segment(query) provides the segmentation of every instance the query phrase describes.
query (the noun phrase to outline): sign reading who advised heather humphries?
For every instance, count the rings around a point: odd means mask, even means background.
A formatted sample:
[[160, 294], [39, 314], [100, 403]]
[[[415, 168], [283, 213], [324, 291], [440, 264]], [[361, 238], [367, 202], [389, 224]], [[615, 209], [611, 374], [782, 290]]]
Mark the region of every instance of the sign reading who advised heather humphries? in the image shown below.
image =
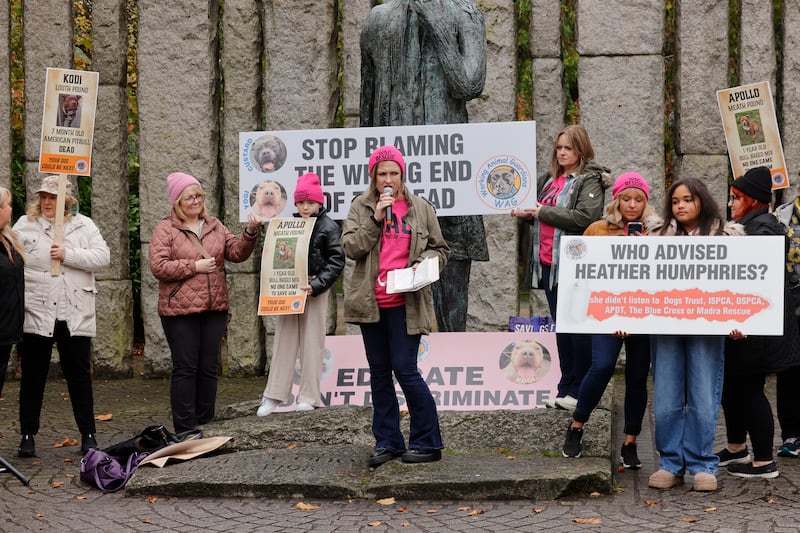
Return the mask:
[[46, 77], [40, 150], [39, 172], [46, 173], [85, 175], [91, 175], [91, 157], [99, 77], [98, 72], [47, 68]]
[[436, 207], [438, 216], [485, 214], [508, 214], [513, 207], [535, 206], [536, 188], [535, 122], [486, 123], [308, 130], [294, 130], [240, 133], [239, 157], [240, 221], [246, 221], [249, 212], [267, 219], [290, 216], [295, 211], [293, 199], [297, 178], [311, 171], [319, 176], [325, 197], [325, 206], [333, 219], [345, 219], [353, 197], [369, 187], [368, 161], [372, 152], [382, 145], [394, 145], [403, 153], [406, 164], [405, 183], [412, 193], [427, 199]]
[[784, 236], [602, 237], [567, 236], [561, 239], [560, 250], [558, 301], [556, 327], [558, 332], [589, 333], [612, 333], [619, 330], [634, 334], [726, 335], [736, 328], [748, 335], [783, 335], [783, 290], [785, 251]]
[[752, 167], [765, 166], [771, 170], [773, 189], [780, 189], [789, 187], [788, 175], [769, 82], [764, 82], [720, 90], [716, 94], [723, 124], [733, 177], [741, 176]]
[[[434, 333], [422, 337], [418, 355], [418, 369], [428, 385], [439, 410], [519, 410], [543, 407], [546, 400], [555, 398], [560, 374], [555, 333], [517, 333], [484, 332], [480, 333]], [[346, 405], [371, 406], [370, 376], [362, 337], [358, 335], [326, 336], [320, 387], [322, 406]], [[281, 404], [275, 411], [294, 411], [299, 384], [295, 380], [290, 401]], [[401, 387], [394, 384], [401, 410], [407, 408]]]

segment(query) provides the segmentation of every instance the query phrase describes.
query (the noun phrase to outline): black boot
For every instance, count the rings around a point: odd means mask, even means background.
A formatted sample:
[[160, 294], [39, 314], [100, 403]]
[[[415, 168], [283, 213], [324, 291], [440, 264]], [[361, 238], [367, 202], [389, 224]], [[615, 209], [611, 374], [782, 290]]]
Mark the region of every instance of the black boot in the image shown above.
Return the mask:
[[98, 444], [93, 434], [87, 434], [82, 436], [81, 451], [82, 454], [86, 454], [90, 449], [99, 449]]
[[23, 458], [28, 457], [35, 457], [35, 445], [34, 438], [32, 434], [23, 434], [19, 447], [18, 452], [18, 456]]

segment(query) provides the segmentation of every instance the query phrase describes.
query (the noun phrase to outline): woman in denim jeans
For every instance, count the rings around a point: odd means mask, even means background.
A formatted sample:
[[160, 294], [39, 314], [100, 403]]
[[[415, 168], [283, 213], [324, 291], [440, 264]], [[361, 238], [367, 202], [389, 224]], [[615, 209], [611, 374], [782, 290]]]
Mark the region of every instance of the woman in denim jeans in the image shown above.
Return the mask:
[[[636, 448], [636, 437], [640, 433], [647, 402], [647, 379], [650, 367], [650, 356], [649, 335], [628, 335], [623, 331], [618, 331], [613, 334], [591, 335], [591, 365], [581, 382], [572, 421], [568, 427], [562, 452], [564, 457], [580, 457], [582, 450], [582, 439], [584, 425], [599, 402], [613, 374], [620, 351], [624, 342], [626, 349], [625, 380], [626, 386], [624, 411], [625, 425], [625, 437], [621, 452], [621, 464], [626, 468], [637, 469], [641, 467]], [[645, 233], [644, 222], [655, 213], [649, 202], [649, 187], [645, 179], [635, 171], [621, 174], [616, 180], [612, 189], [613, 199], [605, 208], [605, 218], [591, 224], [583, 234], [587, 236], [610, 236], [639, 235]], [[639, 223], [638, 228], [629, 223]]]
[[[718, 458], [712, 451], [721, 399], [724, 367], [724, 335], [652, 335], [651, 340], [651, 354], [654, 383], [655, 442], [659, 455], [659, 470], [649, 477], [649, 487], [668, 489], [682, 484], [685, 471], [694, 476], [694, 491], [713, 491], [717, 489]], [[687, 178], [673, 184], [666, 193], [663, 226], [653, 225], [650, 233], [671, 236], [728, 235], [743, 235], [741, 225], [726, 223], [716, 203], [704, 182], [696, 178]]]

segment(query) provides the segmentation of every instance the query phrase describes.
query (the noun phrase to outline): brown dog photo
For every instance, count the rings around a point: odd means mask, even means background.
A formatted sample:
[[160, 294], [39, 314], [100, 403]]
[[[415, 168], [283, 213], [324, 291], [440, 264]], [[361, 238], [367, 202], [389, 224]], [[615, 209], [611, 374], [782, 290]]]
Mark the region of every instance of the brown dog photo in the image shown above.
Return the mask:
[[62, 127], [67, 127], [76, 128], [80, 127], [81, 116], [80, 115], [81, 96], [66, 94], [59, 94], [59, 106], [57, 118], [57, 126]]
[[283, 212], [287, 204], [287, 193], [277, 181], [262, 181], [256, 186], [251, 194], [251, 212], [256, 215], [266, 219], [274, 218]]

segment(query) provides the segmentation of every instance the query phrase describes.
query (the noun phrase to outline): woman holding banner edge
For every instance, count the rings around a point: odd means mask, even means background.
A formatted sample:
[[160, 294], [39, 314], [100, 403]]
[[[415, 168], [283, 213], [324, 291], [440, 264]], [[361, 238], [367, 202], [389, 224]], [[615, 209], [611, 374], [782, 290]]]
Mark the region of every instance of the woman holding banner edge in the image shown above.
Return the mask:
[[[591, 414], [598, 404], [613, 374], [620, 351], [624, 343], [626, 351], [625, 375], [624, 428], [625, 437], [621, 450], [620, 461], [624, 468], [638, 469], [642, 466], [637, 454], [636, 439], [640, 432], [647, 402], [647, 380], [650, 368], [650, 337], [646, 335], [629, 335], [623, 331], [617, 331], [613, 334], [591, 335], [591, 365], [581, 383], [572, 420], [567, 430], [562, 451], [564, 457], [581, 457], [583, 429]], [[646, 222], [655, 212], [649, 201], [649, 187], [647, 181], [637, 172], [627, 172], [617, 177], [612, 190], [613, 200], [605, 206], [605, 218], [590, 225], [583, 234], [587, 236], [610, 236], [641, 235], [646, 233]]]

